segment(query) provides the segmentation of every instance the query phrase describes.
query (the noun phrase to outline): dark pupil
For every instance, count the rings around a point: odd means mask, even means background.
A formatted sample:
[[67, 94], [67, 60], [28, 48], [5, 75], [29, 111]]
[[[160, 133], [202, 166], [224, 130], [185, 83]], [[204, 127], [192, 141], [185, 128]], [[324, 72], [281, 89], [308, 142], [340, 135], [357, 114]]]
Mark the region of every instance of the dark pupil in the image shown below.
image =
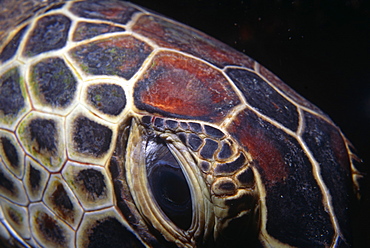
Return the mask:
[[148, 143], [146, 151], [146, 166], [149, 185], [153, 195], [158, 205], [171, 221], [179, 227], [185, 230], [189, 229], [192, 221], [192, 206], [190, 190], [188, 184], [179, 164], [166, 145], [163, 141], [157, 138], [153, 138]]
[[[163, 167], [155, 172], [156, 176], [152, 181], [160, 188], [156, 192], [160, 193], [160, 197], [162, 195], [166, 202], [170, 203], [171, 205], [181, 207], [185, 205], [189, 202], [190, 193], [188, 189], [186, 180], [183, 175], [181, 171], [176, 170], [170, 171], [173, 169], [171, 168], [162, 169], [165, 168]], [[173, 186], [176, 185], [176, 187]]]

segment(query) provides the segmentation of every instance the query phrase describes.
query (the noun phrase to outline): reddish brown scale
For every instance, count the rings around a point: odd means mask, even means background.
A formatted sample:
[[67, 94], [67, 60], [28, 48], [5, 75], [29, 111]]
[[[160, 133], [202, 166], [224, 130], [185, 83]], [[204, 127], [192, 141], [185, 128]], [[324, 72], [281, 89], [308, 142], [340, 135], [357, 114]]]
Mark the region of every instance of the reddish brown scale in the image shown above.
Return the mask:
[[125, 24], [129, 21], [134, 13], [138, 11], [137, 9], [130, 7], [126, 4], [122, 2], [118, 2], [103, 0], [101, 1], [83, 1], [74, 3], [71, 10], [74, 14], [87, 18], [97, 19], [110, 21]]
[[282, 154], [265, 134], [266, 130], [256, 128], [252, 124], [253, 122], [248, 115], [243, 112], [232, 123], [229, 128], [230, 133], [232, 133], [242, 146], [244, 146], [258, 164], [263, 171], [266, 178], [266, 183], [272, 185], [278, 182], [282, 182], [288, 176], [288, 172], [284, 161], [282, 157]]
[[239, 98], [233, 90], [228, 82], [219, 71], [197, 60], [174, 53], [166, 52], [157, 55], [151, 63], [151, 65], [135, 87], [135, 103], [141, 109], [162, 113], [170, 116], [208, 120], [213, 122], [217, 122], [223, 119], [232, 108], [240, 103]]
[[220, 67], [228, 65], [240, 65], [252, 69], [254, 64], [254, 61], [248, 57], [236, 51], [222, 43], [204, 34], [167, 21], [161, 18], [153, 16], [141, 16], [132, 28], [136, 32], [145, 36], [155, 42], [160, 46], [174, 49], [189, 53], [193, 55], [204, 59]]
[[122, 13], [126, 13], [124, 12], [126, 9], [124, 10], [120, 8], [110, 8], [112, 9], [103, 10], [100, 12], [101, 14], [109, 19], [117, 19]]
[[[304, 247], [320, 247], [330, 243], [334, 236], [334, 228], [331, 223], [330, 216], [326, 206], [322, 204], [323, 200], [323, 194], [314, 176], [315, 167], [311, 162], [305, 150], [295, 137], [288, 134], [281, 129], [262, 119], [250, 110], [245, 110], [238, 115], [235, 120], [229, 127], [230, 134], [253, 156], [253, 165], [258, 171], [263, 182], [266, 194], [265, 199], [267, 211], [266, 231], [273, 237], [283, 242], [293, 246]], [[329, 142], [325, 135], [322, 137], [323, 142]], [[283, 228], [281, 228], [281, 223], [290, 223]], [[330, 166], [327, 162], [323, 162], [322, 166]], [[316, 233], [323, 233], [319, 238]], [[316, 123], [318, 128], [322, 124]], [[328, 154], [328, 149], [323, 151]], [[332, 172], [329, 177], [331, 178]]]

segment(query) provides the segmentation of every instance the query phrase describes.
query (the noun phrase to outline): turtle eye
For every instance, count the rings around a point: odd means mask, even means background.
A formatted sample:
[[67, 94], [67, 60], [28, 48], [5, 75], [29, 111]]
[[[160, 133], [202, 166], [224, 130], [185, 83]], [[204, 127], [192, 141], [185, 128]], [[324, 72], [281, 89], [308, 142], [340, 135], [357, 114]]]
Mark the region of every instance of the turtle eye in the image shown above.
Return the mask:
[[166, 216], [181, 229], [186, 230], [190, 228], [192, 220], [192, 202], [191, 195], [188, 183], [179, 163], [171, 152], [164, 141], [159, 138], [153, 138], [148, 140], [145, 152], [146, 152], [146, 167], [148, 183], [153, 196], [156, 202]]

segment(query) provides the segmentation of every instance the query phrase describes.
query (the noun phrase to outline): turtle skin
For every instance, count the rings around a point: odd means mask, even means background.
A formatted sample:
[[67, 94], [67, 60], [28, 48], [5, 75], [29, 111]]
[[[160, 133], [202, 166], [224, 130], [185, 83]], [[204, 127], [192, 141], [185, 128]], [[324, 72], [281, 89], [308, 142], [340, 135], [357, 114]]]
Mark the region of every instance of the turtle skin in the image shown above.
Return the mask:
[[36, 1], [13, 23], [4, 26], [2, 36], [0, 51], [0, 235], [3, 246], [31, 247], [350, 247], [352, 242], [350, 215], [351, 200], [360, 176], [354, 165], [360, 160], [353, 154], [351, 146], [339, 129], [322, 111], [295, 92], [268, 70], [249, 57], [200, 32], [128, 2], [103, 1], [75, 1], [41, 4]]

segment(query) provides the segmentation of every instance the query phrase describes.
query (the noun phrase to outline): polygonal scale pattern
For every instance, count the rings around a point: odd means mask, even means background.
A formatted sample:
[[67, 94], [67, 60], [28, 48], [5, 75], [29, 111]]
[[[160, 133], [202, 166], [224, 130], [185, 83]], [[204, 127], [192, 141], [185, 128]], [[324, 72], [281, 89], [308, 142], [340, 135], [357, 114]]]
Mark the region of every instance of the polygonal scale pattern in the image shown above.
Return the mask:
[[[26, 20], [12, 31], [0, 51], [0, 236], [8, 241], [15, 234], [19, 242], [35, 247], [118, 247], [123, 244], [127, 247], [163, 247], [175, 240], [176, 245], [195, 245], [208, 232], [221, 233], [237, 244], [251, 236], [245, 229], [235, 232], [236, 227], [253, 219], [256, 215], [261, 216], [258, 232], [264, 244], [314, 247], [333, 246], [350, 239], [347, 219], [349, 202], [346, 193], [351, 190], [351, 161], [353, 157], [340, 131], [319, 109], [292, 90], [268, 70], [248, 57], [204, 34], [132, 4], [120, 1], [87, 1], [81, 0], [53, 6], [40, 12], [38, 16]], [[133, 118], [145, 132], [172, 141], [172, 150], [179, 147], [189, 153], [197, 173], [206, 186], [203, 190], [209, 197], [204, 201], [212, 203], [212, 209], [207, 209], [199, 219], [209, 225], [205, 230], [181, 230], [175, 238], [152, 232], [156, 228], [144, 214], [147, 206], [137, 206], [128, 182], [132, 175], [125, 168], [126, 151], [132, 149], [127, 142]], [[166, 231], [170, 230], [172, 224], [167, 224]], [[207, 223], [205, 215], [213, 220]]]
[[[111, 125], [126, 116], [128, 111], [126, 95], [129, 90], [127, 81], [137, 73], [146, 59], [153, 50], [152, 46], [126, 32], [126, 26], [138, 10], [131, 5], [107, 1], [103, 6], [99, 3], [87, 4], [85, 2], [56, 6], [44, 14], [22, 25], [0, 52], [1, 67], [0, 72], [0, 182], [1, 230], [14, 230], [22, 240], [32, 246], [62, 247], [73, 246], [76, 242], [76, 234], [79, 226], [91, 229], [89, 219], [94, 218], [100, 224], [99, 215], [94, 212], [114, 205], [114, 195], [112, 182], [104, 166], [112, 151], [115, 140], [117, 126]], [[115, 217], [110, 217], [92, 232], [104, 233], [106, 223], [114, 222], [130, 235], [116, 209], [110, 211]], [[115, 17], [106, 17], [107, 9], [121, 14]], [[90, 211], [89, 218], [83, 216]], [[81, 225], [83, 218], [87, 224]], [[100, 13], [102, 6], [106, 11]], [[3, 231], [2, 236], [9, 232]], [[116, 20], [115, 24], [110, 21]]]
[[187, 118], [204, 120], [213, 122], [217, 122], [224, 118], [231, 109], [240, 103], [240, 100], [223, 74], [218, 70], [208, 65], [201, 61], [194, 59], [172, 52], [161, 52], [154, 57], [149, 66], [135, 86], [134, 100], [136, 106], [140, 109], [181, 118]]

